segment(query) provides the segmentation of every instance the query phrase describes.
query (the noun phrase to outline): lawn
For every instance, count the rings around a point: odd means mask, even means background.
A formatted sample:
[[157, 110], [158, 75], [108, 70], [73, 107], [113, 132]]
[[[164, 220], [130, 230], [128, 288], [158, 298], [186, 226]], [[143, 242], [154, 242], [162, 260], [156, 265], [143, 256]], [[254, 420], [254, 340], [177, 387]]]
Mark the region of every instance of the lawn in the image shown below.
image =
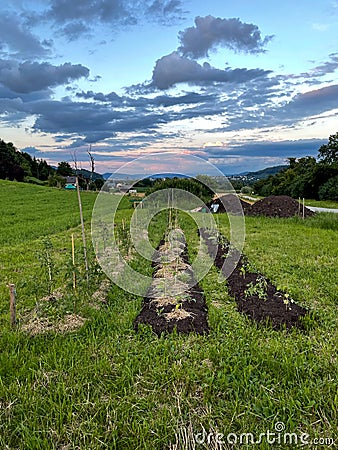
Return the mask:
[[[269, 326], [256, 324], [237, 311], [235, 301], [229, 297], [225, 283], [219, 284], [219, 273], [214, 266], [200, 283], [208, 306], [209, 335], [175, 333], [158, 337], [145, 325], [135, 333], [133, 323], [141, 309], [142, 299], [111, 284], [104, 302], [96, 302], [93, 294], [105, 277], [95, 264], [90, 238], [90, 218], [96, 195], [82, 192], [90, 261], [90, 286], [84, 281], [81, 239], [76, 193], [42, 187], [1, 181], [0, 186], [1, 212], [0, 260], [1, 274], [0, 299], [0, 448], [25, 450], [60, 449], [143, 449], [254, 448], [253, 444], [245, 444], [249, 432], [257, 439], [264, 433], [256, 449], [295, 448], [295, 443], [283, 443], [287, 433], [294, 433], [299, 445], [302, 433], [309, 433], [307, 448], [318, 448], [315, 440], [338, 439], [337, 348], [338, 264], [337, 215], [322, 214], [305, 220], [246, 217], [246, 238], [244, 251], [253, 267], [291, 294], [295, 301], [311, 311], [303, 329], [273, 331]], [[44, 332], [30, 333], [24, 330], [25, 321], [36, 317], [58, 323], [71, 315], [82, 318], [81, 326], [67, 329], [51, 327]], [[49, 290], [44, 257], [48, 248], [42, 236], [48, 237], [53, 265], [53, 290], [62, 287], [65, 293], [62, 299], [43, 301]], [[193, 260], [199, 240], [191, 218], [182, 212], [178, 219], [187, 239], [189, 255]], [[13, 331], [9, 325], [8, 282], [16, 283], [19, 326]], [[153, 219], [149, 232], [153, 246], [158, 245], [166, 228], [166, 214], [159, 214]], [[115, 220], [119, 232], [127, 226], [133, 211], [125, 201]], [[75, 236], [78, 291], [72, 292], [71, 234]], [[133, 253], [131, 264], [151, 276], [151, 263]], [[224, 234], [229, 235], [227, 216], [217, 215], [218, 224]], [[268, 442], [267, 433], [275, 433], [273, 444]]]

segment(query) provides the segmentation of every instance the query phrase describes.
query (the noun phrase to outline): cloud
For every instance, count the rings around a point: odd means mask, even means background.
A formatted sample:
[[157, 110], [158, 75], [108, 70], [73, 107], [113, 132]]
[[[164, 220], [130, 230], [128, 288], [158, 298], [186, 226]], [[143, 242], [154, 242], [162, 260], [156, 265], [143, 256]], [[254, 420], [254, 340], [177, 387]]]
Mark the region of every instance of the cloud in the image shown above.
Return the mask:
[[182, 9], [182, 0], [71, 0], [51, 0], [50, 7], [41, 14], [30, 15], [30, 20], [36, 23], [39, 20], [48, 20], [55, 24], [60, 28], [63, 35], [66, 35], [69, 40], [74, 40], [84, 34], [90, 33], [92, 27], [99, 23], [114, 27], [122, 25], [135, 25], [141, 22], [158, 22], [165, 26], [182, 19], [184, 12]]
[[296, 95], [285, 107], [283, 111], [285, 115], [292, 117], [297, 116], [309, 116], [338, 108], [338, 85], [331, 85], [319, 89]]
[[154, 0], [150, 5], [146, 11], [146, 15], [154, 18], [158, 21], [163, 25], [170, 23], [174, 21], [181, 20], [185, 13], [182, 9], [182, 1], [178, 0]]
[[46, 62], [41, 63], [37, 62], [30, 62], [26, 61], [21, 63], [11, 60], [0, 60], [0, 83], [4, 86], [17, 93], [29, 93], [46, 89], [60, 85], [66, 84], [82, 77], [88, 77], [89, 73], [89, 69], [79, 64], [73, 65], [70, 63], [65, 63], [59, 66], [54, 66]]
[[69, 41], [73, 41], [77, 39], [81, 36], [87, 35], [87, 37], [90, 37], [90, 30], [86, 24], [84, 22], [80, 21], [74, 21], [67, 24], [63, 27], [61, 29], [61, 34], [65, 36], [66, 36]]
[[190, 27], [179, 33], [179, 37], [181, 44], [179, 50], [184, 56], [188, 56], [194, 58], [199, 58], [208, 56], [208, 52], [217, 48], [218, 46], [225, 47], [238, 52], [257, 53], [265, 52], [264, 46], [271, 40], [273, 36], [267, 36], [263, 39], [259, 29], [256, 25], [241, 22], [238, 18], [225, 19], [217, 18], [210, 15], [205, 17], [195, 17], [195, 27]]
[[123, 101], [123, 97], [121, 97], [114, 92], [112, 92], [108, 94], [104, 94], [100, 92], [97, 93], [92, 91], [89, 91], [85, 92], [84, 91], [76, 93], [76, 97], [79, 98], [83, 98], [87, 100], [91, 99], [92, 100], [100, 102], [106, 102], [116, 106], [122, 106]]
[[110, 105], [82, 102], [46, 100], [47, 101], [34, 102], [27, 104], [21, 104], [17, 105], [18, 110], [23, 111], [28, 115], [37, 116], [33, 128], [34, 131], [55, 134], [62, 134], [70, 136], [74, 139], [85, 137], [86, 142], [98, 142], [113, 137], [118, 133], [128, 133], [147, 130], [148, 131], [155, 130], [159, 125], [167, 122], [170, 116], [157, 112], [148, 113], [144, 110], [131, 110], [127, 108], [123, 109], [119, 108], [114, 109]]
[[93, 100], [97, 102], [108, 103], [112, 106], [123, 107], [135, 107], [139, 108], [142, 107], [146, 108], [151, 107], [164, 107], [166, 108], [177, 105], [182, 105], [199, 104], [215, 100], [215, 96], [211, 94], [203, 95], [195, 92], [191, 92], [183, 95], [174, 96], [168, 95], [160, 95], [153, 98], [141, 97], [136, 98], [124, 96], [122, 97], [113, 92], [106, 94], [99, 92], [97, 93], [92, 91], [82, 92], [75, 93], [77, 98], [83, 98], [87, 100]]
[[329, 73], [333, 73], [338, 67], [338, 53], [333, 53], [329, 55], [330, 59], [330, 60], [316, 67], [311, 71], [311, 75], [314, 76], [318, 77], [323, 76]]
[[48, 56], [50, 52], [50, 47], [51, 43], [45, 41], [41, 42], [28, 28], [21, 24], [18, 17], [5, 12], [0, 13], [0, 54], [11, 54], [11, 57], [23, 58], [35, 58]]
[[285, 159], [294, 155], [300, 157], [308, 155], [312, 156], [316, 156], [319, 148], [326, 141], [319, 139], [302, 139], [300, 140], [284, 140], [273, 142], [269, 141], [253, 142], [239, 142], [235, 144], [227, 146], [226, 151], [221, 148], [206, 148], [205, 151], [209, 157], [220, 158], [228, 155], [233, 156], [237, 155], [242, 157], [245, 156], [260, 155], [260, 157], [280, 157]]
[[47, 17], [58, 23], [63, 24], [73, 21], [99, 19], [106, 22], [111, 21], [118, 20], [128, 15], [127, 12], [123, 4], [124, 2], [120, 0], [72, 0], [71, 2], [68, 0], [52, 0], [50, 3], [50, 7], [47, 13]]
[[211, 84], [217, 82], [229, 82], [240, 83], [264, 76], [271, 72], [260, 69], [228, 69], [222, 70], [211, 67], [207, 62], [201, 65], [195, 61], [181, 56], [176, 51], [161, 58], [157, 61], [153, 72], [151, 85], [161, 90], [166, 89], [176, 84], [180, 83]]

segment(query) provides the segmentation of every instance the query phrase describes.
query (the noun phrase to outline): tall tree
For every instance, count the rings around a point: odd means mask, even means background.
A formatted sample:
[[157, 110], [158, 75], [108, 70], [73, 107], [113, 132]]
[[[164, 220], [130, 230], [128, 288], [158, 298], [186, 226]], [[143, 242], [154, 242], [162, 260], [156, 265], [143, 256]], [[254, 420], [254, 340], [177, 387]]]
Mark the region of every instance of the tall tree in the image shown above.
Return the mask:
[[70, 176], [74, 175], [74, 171], [68, 162], [64, 161], [61, 161], [58, 165], [57, 171], [58, 175], [66, 176]]
[[322, 145], [319, 149], [319, 159], [323, 162], [330, 165], [338, 165], [338, 131], [337, 133], [329, 136], [329, 140], [327, 144]]

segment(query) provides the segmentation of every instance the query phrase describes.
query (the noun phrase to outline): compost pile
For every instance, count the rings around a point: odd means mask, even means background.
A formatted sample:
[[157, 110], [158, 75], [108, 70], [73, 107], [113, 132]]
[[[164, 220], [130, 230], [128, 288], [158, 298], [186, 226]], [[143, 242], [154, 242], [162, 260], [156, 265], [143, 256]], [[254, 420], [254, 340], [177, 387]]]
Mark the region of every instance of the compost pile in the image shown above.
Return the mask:
[[207, 206], [210, 208], [212, 204], [218, 204], [219, 206], [217, 213], [230, 213], [236, 215], [240, 215], [246, 212], [251, 206], [249, 202], [244, 201], [233, 194], [227, 194], [219, 197], [210, 202]]
[[[303, 206], [299, 202], [292, 198], [288, 196], [283, 195], [281, 196], [269, 196], [263, 199], [256, 202], [245, 210], [245, 214], [251, 216], [261, 216], [272, 217], [287, 218], [295, 216], [303, 216]], [[304, 217], [309, 217], [314, 215], [315, 213], [309, 209], [305, 207], [304, 210]]]
[[[275, 330], [284, 327], [288, 329], [294, 326], [301, 327], [303, 326], [300, 319], [306, 315], [307, 311], [306, 309], [296, 304], [287, 292], [283, 292], [277, 289], [275, 285], [263, 275], [257, 272], [253, 271], [245, 256], [239, 253], [239, 251], [230, 246], [225, 237], [221, 236], [220, 240], [218, 236], [217, 253], [214, 262], [215, 266], [222, 271], [222, 268], [226, 258], [230, 254], [234, 255], [237, 251], [239, 258], [238, 264], [227, 279], [228, 292], [236, 301], [238, 311], [248, 316], [253, 320], [258, 322], [269, 323]], [[212, 255], [214, 251], [215, 241], [215, 236], [209, 230], [203, 229], [199, 233], [205, 241], [209, 254]]]
[[142, 310], [135, 320], [134, 326], [137, 331], [139, 324], [149, 324], [159, 337], [163, 332], [172, 332], [175, 328], [178, 333], [184, 333], [195, 332], [199, 334], [208, 333], [207, 310], [203, 292], [195, 280], [193, 270], [188, 260], [188, 254], [183, 232], [181, 230], [175, 229], [170, 238], [161, 242], [153, 258], [153, 264], [154, 270], [152, 282], [143, 301]]

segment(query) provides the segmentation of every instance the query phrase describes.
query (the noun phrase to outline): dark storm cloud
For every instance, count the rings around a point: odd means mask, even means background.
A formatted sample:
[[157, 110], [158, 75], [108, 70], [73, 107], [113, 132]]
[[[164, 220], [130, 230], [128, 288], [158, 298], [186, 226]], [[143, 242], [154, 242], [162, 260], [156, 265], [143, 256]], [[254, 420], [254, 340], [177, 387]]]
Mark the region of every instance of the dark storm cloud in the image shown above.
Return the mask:
[[84, 77], [88, 77], [89, 73], [89, 69], [79, 64], [74, 66], [70, 63], [65, 63], [59, 66], [54, 66], [46, 62], [42, 63], [25, 61], [21, 63], [11, 60], [3, 60], [0, 60], [0, 83], [5, 87], [17, 93], [27, 93], [44, 90], [48, 88], [69, 83], [74, 80]]
[[41, 42], [36, 36], [34, 36], [30, 30], [20, 22], [19, 17], [9, 14], [4, 11], [0, 13], [0, 54], [5, 55], [9, 54], [13, 57], [24, 58], [36, 58], [49, 56], [51, 43], [45, 41]]
[[157, 61], [153, 72], [151, 85], [161, 90], [166, 89], [176, 84], [181, 83], [206, 84], [211, 84], [215, 82], [225, 82], [242, 83], [268, 74], [271, 72], [260, 69], [228, 69], [222, 70], [211, 67], [207, 62], [201, 65], [195, 61], [181, 56], [176, 51], [171, 54], [164, 56]]
[[271, 40], [273, 36], [268, 36], [262, 38], [260, 30], [256, 25], [242, 22], [237, 18], [223, 19], [214, 17], [210, 15], [205, 17], [195, 17], [195, 27], [190, 27], [179, 33], [179, 37], [181, 44], [179, 50], [184, 56], [188, 56], [194, 58], [199, 58], [208, 56], [208, 52], [216, 49], [218, 46], [225, 47], [238, 52], [259, 53], [265, 52], [265, 46]]

